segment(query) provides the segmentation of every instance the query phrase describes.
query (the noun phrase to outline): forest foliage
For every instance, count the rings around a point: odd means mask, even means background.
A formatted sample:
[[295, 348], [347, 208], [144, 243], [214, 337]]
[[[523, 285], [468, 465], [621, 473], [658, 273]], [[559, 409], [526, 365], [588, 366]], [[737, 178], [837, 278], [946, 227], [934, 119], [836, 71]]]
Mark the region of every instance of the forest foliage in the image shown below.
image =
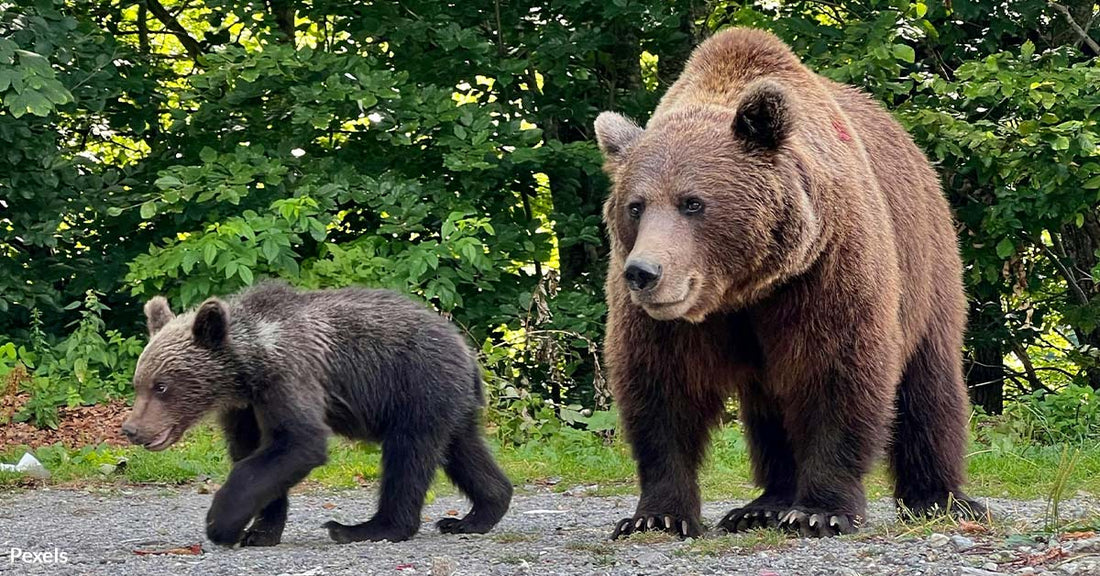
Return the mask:
[[607, 245], [599, 214], [608, 186], [591, 129], [596, 114], [610, 108], [644, 122], [699, 40], [726, 26], [753, 26], [775, 31], [817, 72], [869, 91], [903, 122], [937, 167], [956, 214], [971, 310], [965, 359], [973, 398], [988, 412], [1013, 411], [1057, 434], [1100, 434], [1100, 126], [1100, 18], [1094, 2], [869, 0], [746, 2], [680, 0], [432, 1], [0, 0], [0, 372], [32, 398], [17, 417], [56, 426], [56, 407], [128, 394], [129, 375], [144, 342], [140, 303], [152, 294], [166, 294], [177, 308], [275, 276], [307, 288], [363, 284], [395, 288], [431, 304], [454, 320], [480, 348], [494, 400], [493, 417], [505, 438], [530, 439], [566, 424], [605, 431], [615, 426], [599, 356], [605, 310], [602, 291]]

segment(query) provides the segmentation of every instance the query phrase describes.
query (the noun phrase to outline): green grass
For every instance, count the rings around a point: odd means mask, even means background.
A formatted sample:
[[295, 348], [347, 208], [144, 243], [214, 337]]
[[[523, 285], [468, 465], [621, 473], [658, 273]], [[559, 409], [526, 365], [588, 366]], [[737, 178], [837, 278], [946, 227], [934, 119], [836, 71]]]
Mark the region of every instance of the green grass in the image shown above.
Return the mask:
[[[186, 435], [185, 439], [169, 450], [155, 453], [132, 447], [87, 447], [78, 451], [46, 446], [34, 452], [52, 473], [51, 484], [95, 483], [174, 484], [190, 482], [209, 477], [215, 482], [222, 482], [230, 466], [220, 435], [211, 425], [201, 425]], [[1085, 443], [1071, 446], [1017, 446], [996, 450], [976, 446], [969, 460], [970, 482], [968, 490], [972, 495], [1031, 499], [1071, 497], [1079, 491], [1100, 495], [1100, 446]], [[562, 491], [577, 485], [600, 485], [595, 494], [623, 494], [636, 492], [634, 464], [627, 446], [620, 440], [607, 445], [594, 435], [570, 430], [550, 439], [519, 446], [493, 446], [503, 468], [516, 485], [543, 484]], [[705, 500], [742, 499], [754, 496], [748, 457], [740, 431], [731, 427], [716, 432], [709, 459], [700, 477]], [[307, 484], [332, 488], [354, 488], [377, 480], [380, 473], [380, 454], [377, 446], [335, 439], [331, 441], [329, 462], [312, 473]], [[891, 494], [890, 479], [881, 467], [866, 480], [869, 496], [876, 499]], [[22, 447], [9, 447], [0, 452], [0, 462], [14, 462], [22, 455]], [[26, 482], [20, 475], [0, 472], [0, 486], [16, 486]], [[454, 492], [440, 471], [432, 495]], [[124, 458], [128, 462], [118, 473], [104, 474], [100, 466], [115, 463]], [[1076, 454], [1070, 467], [1064, 454]]]

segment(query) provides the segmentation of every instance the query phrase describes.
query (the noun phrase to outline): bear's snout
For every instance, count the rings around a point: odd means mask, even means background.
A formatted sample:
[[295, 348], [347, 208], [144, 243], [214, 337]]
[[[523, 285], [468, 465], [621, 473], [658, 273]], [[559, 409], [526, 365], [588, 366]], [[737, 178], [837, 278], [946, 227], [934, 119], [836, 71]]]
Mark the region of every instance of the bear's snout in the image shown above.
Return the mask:
[[136, 443], [136, 438], [138, 434], [138, 431], [136, 426], [127, 421], [122, 424], [121, 429], [124, 436], [132, 443]]
[[625, 278], [629, 288], [633, 291], [641, 291], [656, 285], [661, 278], [662, 270], [661, 264], [642, 258], [632, 258], [627, 261], [624, 273]]

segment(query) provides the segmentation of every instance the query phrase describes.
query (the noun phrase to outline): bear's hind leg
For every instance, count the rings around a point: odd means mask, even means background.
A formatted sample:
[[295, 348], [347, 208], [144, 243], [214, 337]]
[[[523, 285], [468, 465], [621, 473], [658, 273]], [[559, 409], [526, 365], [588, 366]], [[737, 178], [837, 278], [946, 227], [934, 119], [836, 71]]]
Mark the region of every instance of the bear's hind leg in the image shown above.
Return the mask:
[[747, 383], [740, 394], [741, 418], [749, 448], [755, 483], [765, 490], [759, 497], [742, 507], [732, 509], [719, 523], [719, 527], [731, 533], [778, 525], [780, 514], [790, 509], [796, 496], [796, 467], [791, 447], [783, 423], [782, 414], [776, 407], [779, 402], [766, 396], [758, 383]]
[[421, 431], [391, 431], [382, 442], [382, 482], [377, 513], [369, 520], [356, 525], [345, 525], [335, 521], [328, 521], [323, 527], [327, 529], [332, 540], [341, 543], [361, 541], [382, 541], [399, 542], [411, 538], [419, 529], [421, 522], [421, 511], [427, 492], [440, 461], [440, 440], [434, 436]]
[[967, 444], [967, 411], [969, 404], [962, 376], [960, 352], [962, 336], [952, 337], [937, 331], [937, 326], [922, 343], [906, 369], [897, 394], [897, 413], [890, 462], [895, 478], [895, 496], [901, 513], [916, 516], [948, 512], [971, 518], [984, 518], [987, 513], [984, 506], [966, 496], [960, 489], [965, 477], [965, 455]]
[[510, 481], [497, 465], [483, 439], [476, 414], [472, 414], [465, 425], [457, 429], [448, 448], [444, 465], [445, 471], [454, 483], [472, 502], [472, 510], [464, 518], [445, 518], [438, 521], [437, 526], [442, 533], [454, 534], [467, 533], [485, 533], [494, 527], [507, 511], [511, 500], [513, 489]]
[[[227, 440], [229, 454], [233, 462], [237, 462], [252, 454], [260, 445], [262, 433], [256, 420], [254, 410], [250, 407], [242, 409], [229, 409], [221, 415], [222, 427]], [[285, 527], [289, 503], [285, 493], [263, 508], [243, 534], [240, 542], [240, 546], [273, 546], [279, 543]]]

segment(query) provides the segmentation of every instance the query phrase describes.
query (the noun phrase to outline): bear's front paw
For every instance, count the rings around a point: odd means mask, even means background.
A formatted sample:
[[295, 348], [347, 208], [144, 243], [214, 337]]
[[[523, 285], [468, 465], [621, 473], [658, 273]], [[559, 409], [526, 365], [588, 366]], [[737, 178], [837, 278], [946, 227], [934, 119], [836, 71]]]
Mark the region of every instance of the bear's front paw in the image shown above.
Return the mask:
[[700, 522], [693, 518], [685, 518], [677, 515], [667, 514], [638, 514], [633, 517], [620, 520], [617, 524], [611, 538], [613, 540], [638, 532], [653, 531], [663, 531], [684, 538], [702, 536], [703, 528]]
[[991, 513], [983, 504], [960, 493], [950, 493], [936, 498], [914, 499], [897, 502], [898, 514], [903, 521], [923, 521], [930, 517], [951, 516], [960, 519], [990, 522]]
[[230, 501], [226, 497], [221, 497], [220, 494], [215, 496], [214, 502], [208, 512], [206, 522], [206, 531], [208, 539], [215, 544], [230, 547], [240, 542], [245, 529], [252, 518], [252, 514], [245, 508], [234, 504], [226, 504]]
[[831, 537], [846, 534], [852, 534], [858, 531], [863, 519], [862, 515], [828, 511], [823, 509], [803, 508], [795, 507], [780, 515], [778, 521], [778, 528], [805, 537]]
[[207, 538], [215, 544], [223, 546], [231, 547], [241, 541], [243, 531], [246, 523], [227, 522], [215, 517], [216, 518], [208, 518], [206, 529]]
[[773, 506], [751, 504], [744, 507], [734, 508], [724, 516], [718, 527], [730, 533], [741, 532], [762, 528], [774, 528], [778, 526], [780, 516], [790, 507], [777, 505]]

